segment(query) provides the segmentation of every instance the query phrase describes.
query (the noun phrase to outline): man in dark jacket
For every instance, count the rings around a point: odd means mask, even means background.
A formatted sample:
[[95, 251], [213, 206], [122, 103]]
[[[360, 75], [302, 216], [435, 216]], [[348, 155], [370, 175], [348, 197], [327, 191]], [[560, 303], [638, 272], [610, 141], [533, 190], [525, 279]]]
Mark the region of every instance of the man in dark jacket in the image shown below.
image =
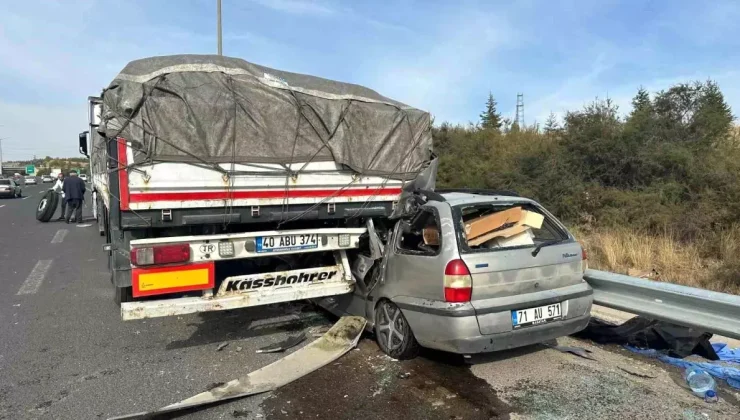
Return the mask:
[[85, 183], [82, 179], [79, 178], [76, 171], [71, 171], [68, 178], [65, 179], [63, 185], [64, 199], [67, 204], [67, 211], [64, 222], [69, 223], [73, 210], [75, 213], [75, 220], [78, 224], [82, 222], [82, 203], [84, 198], [84, 194], [86, 190]]

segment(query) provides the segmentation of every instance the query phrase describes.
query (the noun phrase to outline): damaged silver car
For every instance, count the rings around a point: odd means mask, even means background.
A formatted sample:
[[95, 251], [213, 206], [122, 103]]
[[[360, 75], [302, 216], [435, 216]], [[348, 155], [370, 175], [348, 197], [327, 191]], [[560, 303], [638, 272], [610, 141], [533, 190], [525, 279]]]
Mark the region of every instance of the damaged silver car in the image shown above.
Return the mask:
[[405, 216], [386, 229], [368, 224], [371, 255], [354, 255], [352, 261], [352, 271], [358, 281], [355, 291], [349, 294], [323, 298], [317, 303], [337, 315], [360, 315], [368, 319], [367, 328], [374, 332], [379, 346], [389, 356], [399, 359], [413, 358], [421, 346], [466, 355], [508, 349], [537, 343], [578, 332], [588, 325], [593, 300], [592, 291], [583, 278], [587, 263], [585, 251], [563, 224], [536, 202], [510, 193], [466, 191], [428, 193], [406, 212]]

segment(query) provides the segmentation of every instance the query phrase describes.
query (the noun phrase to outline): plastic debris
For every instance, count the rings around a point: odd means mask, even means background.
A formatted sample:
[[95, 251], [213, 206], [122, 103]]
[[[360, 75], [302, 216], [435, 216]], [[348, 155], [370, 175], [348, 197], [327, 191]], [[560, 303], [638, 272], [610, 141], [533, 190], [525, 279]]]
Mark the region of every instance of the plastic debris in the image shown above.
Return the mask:
[[222, 343], [217, 347], [216, 351], [220, 351], [227, 346], [228, 346], [229, 343], [227, 342], [223, 343]]
[[256, 351], [258, 353], [268, 353], [281, 352], [291, 348], [299, 344], [307, 338], [304, 332], [296, 336], [288, 337], [287, 339], [261, 348]]
[[740, 363], [740, 348], [729, 348], [726, 343], [711, 343], [712, 346], [720, 360], [725, 361]]
[[685, 370], [684, 377], [689, 387], [696, 396], [703, 399], [709, 396], [710, 400], [715, 395], [716, 387], [716, 383], [710, 374], [700, 368], [694, 367], [690, 367]]
[[691, 362], [668, 356], [661, 353], [654, 349], [641, 349], [627, 345], [624, 347], [635, 353], [650, 357], [656, 358], [661, 361], [683, 369], [687, 369], [691, 367], [702, 369], [716, 378], [723, 379], [733, 388], [740, 389], [740, 369], [732, 367], [723, 366], [712, 362]]

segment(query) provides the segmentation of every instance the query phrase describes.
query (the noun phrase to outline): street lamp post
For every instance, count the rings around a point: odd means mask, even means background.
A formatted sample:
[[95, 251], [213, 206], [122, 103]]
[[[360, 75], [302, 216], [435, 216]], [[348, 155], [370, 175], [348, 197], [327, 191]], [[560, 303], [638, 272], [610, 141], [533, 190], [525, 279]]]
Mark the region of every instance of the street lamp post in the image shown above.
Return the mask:
[[218, 55], [222, 56], [222, 25], [221, 0], [217, 0], [217, 27], [218, 51]]

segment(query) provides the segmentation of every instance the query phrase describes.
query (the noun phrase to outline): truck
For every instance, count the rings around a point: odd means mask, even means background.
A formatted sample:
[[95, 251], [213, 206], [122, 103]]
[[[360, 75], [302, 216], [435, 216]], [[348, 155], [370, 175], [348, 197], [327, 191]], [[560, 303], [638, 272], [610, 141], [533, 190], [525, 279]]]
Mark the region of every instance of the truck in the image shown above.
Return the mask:
[[351, 293], [356, 285], [356, 274], [380, 257], [383, 242], [392, 223], [413, 205], [415, 193], [434, 189], [437, 161], [432, 149], [430, 114], [388, 98], [362, 86], [273, 69], [235, 58], [210, 55], [177, 55], [139, 59], [128, 64], [98, 96], [88, 97], [89, 128], [79, 135], [79, 151], [89, 158], [93, 211], [100, 235], [104, 237], [112, 286], [124, 320], [241, 308]]

